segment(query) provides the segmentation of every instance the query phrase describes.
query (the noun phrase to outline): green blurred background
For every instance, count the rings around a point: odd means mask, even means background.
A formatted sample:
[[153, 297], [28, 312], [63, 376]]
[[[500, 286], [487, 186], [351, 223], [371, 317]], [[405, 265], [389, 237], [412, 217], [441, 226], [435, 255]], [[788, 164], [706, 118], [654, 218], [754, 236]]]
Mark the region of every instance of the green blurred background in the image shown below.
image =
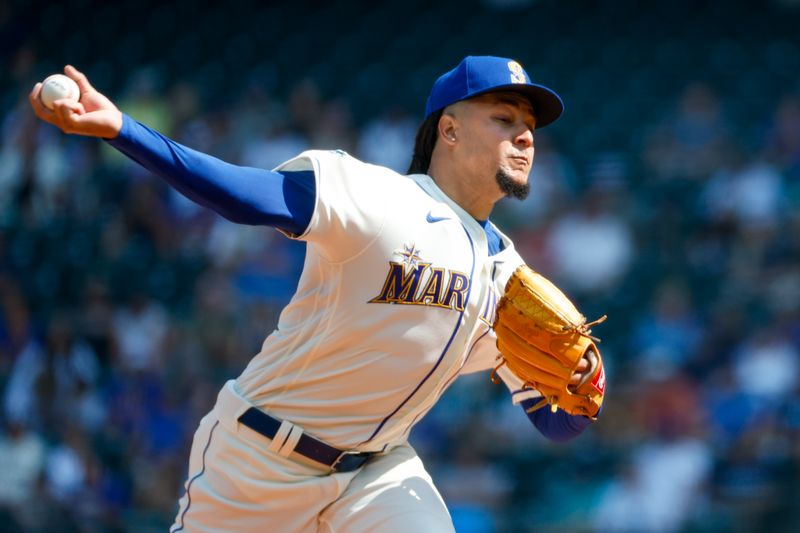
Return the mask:
[[537, 132], [531, 198], [499, 205], [491, 218], [514, 239], [526, 261], [558, 282], [590, 318], [607, 312], [609, 321], [596, 329], [608, 367], [609, 389], [602, 420], [569, 444], [553, 444], [540, 438], [504, 390], [482, 375], [461, 378], [411, 435], [448, 504], [459, 532], [590, 531], [799, 531], [800, 527], [800, 43], [800, 2], [519, 0], [367, 2], [321, 1], [204, 3], [195, 1], [39, 2], [0, 1], [0, 515], [1, 531], [165, 531], [177, 510], [193, 431], [223, 382], [239, 374], [269, 332], [296, 285], [305, 249], [268, 229], [236, 226], [188, 201], [99, 141], [69, 137], [36, 120], [26, 102], [32, 84], [71, 62], [129, 115], [190, 146], [232, 162], [269, 168], [306, 148], [342, 148], [362, 159], [405, 170], [430, 85], [467, 54], [499, 54], [520, 60], [534, 80], [554, 88], [565, 99], [566, 113], [555, 125]]

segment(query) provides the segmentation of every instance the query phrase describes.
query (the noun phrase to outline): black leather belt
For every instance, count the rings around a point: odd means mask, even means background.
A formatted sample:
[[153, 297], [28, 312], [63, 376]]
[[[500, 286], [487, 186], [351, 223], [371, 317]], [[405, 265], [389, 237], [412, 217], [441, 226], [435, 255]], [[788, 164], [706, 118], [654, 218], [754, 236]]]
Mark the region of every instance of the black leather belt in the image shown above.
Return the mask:
[[[335, 472], [350, 472], [362, 466], [376, 452], [354, 452], [342, 451], [303, 433], [297, 443], [293, 451], [302, 455], [312, 460], [327, 466]], [[237, 421], [268, 438], [273, 439], [280, 427], [281, 421], [254, 407], [250, 407]]]

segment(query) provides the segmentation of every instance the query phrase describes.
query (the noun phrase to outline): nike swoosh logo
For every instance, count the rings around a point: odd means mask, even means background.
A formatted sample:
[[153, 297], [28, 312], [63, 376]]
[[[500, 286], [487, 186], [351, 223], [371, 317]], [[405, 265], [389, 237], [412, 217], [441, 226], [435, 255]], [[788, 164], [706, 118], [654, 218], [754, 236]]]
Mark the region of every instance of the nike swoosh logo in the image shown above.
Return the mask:
[[429, 223], [433, 223], [445, 220], [449, 220], [451, 218], [449, 217], [442, 217], [433, 215], [432, 212], [429, 212], [426, 217], [427, 222]]

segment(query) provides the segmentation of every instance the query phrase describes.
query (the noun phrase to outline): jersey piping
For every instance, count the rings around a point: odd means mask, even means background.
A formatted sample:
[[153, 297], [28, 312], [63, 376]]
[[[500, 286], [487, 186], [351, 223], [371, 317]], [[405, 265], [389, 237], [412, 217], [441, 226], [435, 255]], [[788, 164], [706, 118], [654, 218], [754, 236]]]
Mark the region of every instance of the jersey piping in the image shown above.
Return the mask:
[[[387, 422], [411, 399], [431, 376], [442, 362], [463, 322], [463, 316], [468, 306], [464, 304], [464, 309], [460, 311], [455, 327], [448, 341], [436, 362], [425, 376], [408, 396], [381, 422], [369, 438], [359, 444], [359, 446], [363, 445], [374, 439]], [[476, 261], [474, 245], [472, 238], [462, 222], [462, 227], [469, 241], [472, 255], [472, 262], [470, 274], [470, 279], [473, 279]], [[471, 282], [464, 302], [469, 302], [473, 284]]]

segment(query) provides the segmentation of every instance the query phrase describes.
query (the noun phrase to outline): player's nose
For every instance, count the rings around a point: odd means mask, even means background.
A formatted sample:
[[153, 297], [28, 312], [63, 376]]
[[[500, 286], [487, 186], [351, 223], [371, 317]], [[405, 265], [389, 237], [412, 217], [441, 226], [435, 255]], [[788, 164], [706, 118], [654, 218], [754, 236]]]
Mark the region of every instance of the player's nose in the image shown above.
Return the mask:
[[526, 126], [515, 136], [514, 143], [518, 146], [526, 149], [533, 146], [533, 133], [530, 128]]

